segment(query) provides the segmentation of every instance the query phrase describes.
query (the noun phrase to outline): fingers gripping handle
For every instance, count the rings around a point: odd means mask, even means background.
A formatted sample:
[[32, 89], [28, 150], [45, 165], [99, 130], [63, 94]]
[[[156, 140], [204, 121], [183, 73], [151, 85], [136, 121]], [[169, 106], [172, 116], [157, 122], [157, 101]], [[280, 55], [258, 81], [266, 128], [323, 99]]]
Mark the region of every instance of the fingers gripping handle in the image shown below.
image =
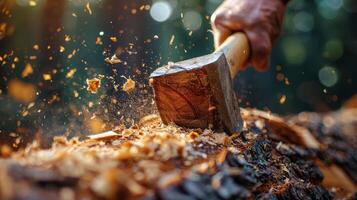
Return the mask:
[[236, 76], [239, 70], [244, 67], [248, 60], [250, 52], [250, 49], [248, 39], [245, 34], [241, 32], [237, 32], [232, 35], [226, 39], [224, 43], [219, 47], [216, 50], [216, 52], [223, 52], [225, 55], [228, 63], [230, 67], [230, 70], [232, 79]]

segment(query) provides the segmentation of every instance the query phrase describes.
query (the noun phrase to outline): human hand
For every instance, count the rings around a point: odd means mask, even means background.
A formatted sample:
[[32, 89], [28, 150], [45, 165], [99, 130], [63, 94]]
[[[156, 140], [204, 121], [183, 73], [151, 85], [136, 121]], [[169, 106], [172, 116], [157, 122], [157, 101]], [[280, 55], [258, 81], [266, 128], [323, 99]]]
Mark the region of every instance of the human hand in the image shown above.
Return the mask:
[[268, 62], [272, 49], [272, 45], [280, 34], [285, 10], [285, 5], [284, 0], [225, 0], [213, 14], [211, 18], [213, 31], [214, 35], [215, 45], [216, 48], [226, 40], [232, 33], [241, 31], [245, 33], [249, 40], [251, 48], [251, 56], [248, 63], [253, 66], [256, 70], [261, 71], [265, 70], [268, 66]]

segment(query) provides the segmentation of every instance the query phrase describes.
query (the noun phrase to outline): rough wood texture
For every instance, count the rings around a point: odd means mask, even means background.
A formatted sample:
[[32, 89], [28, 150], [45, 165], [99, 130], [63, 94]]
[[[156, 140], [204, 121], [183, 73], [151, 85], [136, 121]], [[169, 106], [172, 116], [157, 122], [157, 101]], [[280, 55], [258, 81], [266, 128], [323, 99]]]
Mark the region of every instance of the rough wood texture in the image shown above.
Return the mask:
[[162, 67], [154, 71], [151, 75], [155, 96], [156, 103], [162, 119], [164, 123], [174, 123], [178, 125], [193, 128], [213, 128], [218, 131], [221, 127], [228, 133], [234, 133], [242, 130], [242, 122], [239, 110], [238, 102], [234, 93], [232, 81], [239, 71], [246, 63], [249, 57], [250, 49], [248, 39], [244, 33], [237, 32], [228, 37], [222, 45], [217, 49], [215, 53], [179, 62]]
[[51, 149], [39, 149], [35, 143], [23, 151], [12, 153], [9, 158], [0, 160], [0, 199], [20, 200], [35, 199], [67, 200], [78, 199], [225, 199], [337, 199], [356, 199], [355, 160], [357, 126], [356, 111], [344, 111], [322, 115], [314, 113], [302, 114], [291, 118], [285, 119], [258, 110], [243, 110], [242, 114], [245, 124], [243, 132], [229, 136], [223, 133], [197, 129], [193, 130], [163, 125], [157, 116], [152, 115], [145, 118], [137, 125], [130, 129], [120, 128], [114, 132], [110, 132], [81, 141], [74, 139], [70, 141], [57, 137]]

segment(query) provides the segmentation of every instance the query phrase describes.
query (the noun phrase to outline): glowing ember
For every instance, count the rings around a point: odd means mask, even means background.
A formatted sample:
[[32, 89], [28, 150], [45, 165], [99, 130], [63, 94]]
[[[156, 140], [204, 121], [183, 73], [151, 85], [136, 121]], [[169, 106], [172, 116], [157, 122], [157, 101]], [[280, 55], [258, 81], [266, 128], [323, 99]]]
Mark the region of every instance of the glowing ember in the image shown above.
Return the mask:
[[93, 94], [97, 93], [97, 92], [100, 87], [101, 82], [100, 79], [96, 78], [92, 78], [94, 79], [88, 79], [86, 80], [87, 86], [87, 91], [91, 92]]

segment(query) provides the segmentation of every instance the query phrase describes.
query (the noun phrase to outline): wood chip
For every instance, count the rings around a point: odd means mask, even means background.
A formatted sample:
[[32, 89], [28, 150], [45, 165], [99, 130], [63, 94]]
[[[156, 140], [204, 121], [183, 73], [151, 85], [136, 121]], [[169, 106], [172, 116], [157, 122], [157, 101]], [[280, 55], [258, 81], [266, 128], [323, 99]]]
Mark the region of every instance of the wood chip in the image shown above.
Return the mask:
[[88, 79], [86, 80], [87, 86], [87, 91], [91, 92], [93, 94], [97, 93], [99, 88], [100, 88], [101, 83], [100, 79], [96, 78], [92, 78], [94, 79]]
[[132, 92], [135, 88], [136, 83], [130, 78], [129, 79], [128, 78], [122, 87], [122, 90], [128, 93]]
[[87, 136], [89, 139], [94, 140], [101, 140], [110, 139], [114, 137], [120, 136], [119, 134], [113, 131], [106, 131], [108, 132], [98, 133], [100, 134], [91, 135]]

